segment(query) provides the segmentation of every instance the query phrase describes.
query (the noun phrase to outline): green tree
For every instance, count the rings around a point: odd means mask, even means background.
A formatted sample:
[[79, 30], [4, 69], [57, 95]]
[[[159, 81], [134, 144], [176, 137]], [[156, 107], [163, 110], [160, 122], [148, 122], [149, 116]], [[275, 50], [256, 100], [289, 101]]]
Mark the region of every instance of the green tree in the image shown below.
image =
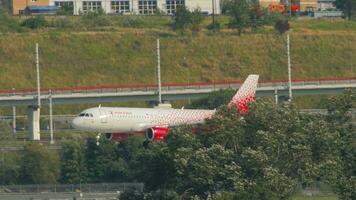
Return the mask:
[[337, 157], [329, 160], [326, 164], [321, 167], [321, 173], [323, 173], [324, 177], [329, 183], [333, 185], [336, 192], [341, 199], [350, 200], [356, 196], [356, 147], [356, 128], [352, 116], [351, 109], [356, 107], [356, 90], [350, 90], [340, 96], [336, 97], [329, 100], [327, 107], [329, 113], [327, 119], [328, 124], [333, 131], [338, 135], [338, 140], [334, 141], [333, 146], [337, 145]]
[[143, 151], [135, 158], [134, 163], [131, 167], [135, 170], [135, 177], [139, 182], [143, 182], [148, 190], [153, 191], [160, 189], [170, 188], [173, 180], [174, 182], [174, 167], [172, 157], [166, 146], [163, 142], [155, 142], [149, 146], [149, 148]]
[[207, 97], [200, 99], [192, 101], [193, 102], [189, 105], [188, 106], [189, 108], [200, 109], [215, 109], [223, 105], [227, 105], [230, 100], [231, 100], [233, 96], [236, 92], [235, 90], [230, 89], [228, 90], [224, 90], [216, 91], [209, 93]]
[[353, 17], [356, 13], [356, 2], [353, 0], [336, 0], [334, 3], [334, 4], [338, 9], [342, 10], [348, 19], [352, 19]]
[[178, 182], [180, 183], [179, 187], [179, 191], [183, 192], [183, 194], [190, 196], [194, 196], [196, 195], [204, 199], [214, 194], [218, 191], [238, 191], [242, 189], [241, 171], [239, 166], [234, 162], [234, 155], [232, 151], [225, 149], [220, 145], [216, 144], [208, 148], [200, 148], [194, 151], [193, 149], [183, 148], [178, 149], [175, 155], [175, 163], [178, 175]]
[[62, 146], [61, 163], [61, 182], [66, 183], [77, 184], [86, 182], [87, 174], [87, 172], [85, 164], [85, 152], [84, 145], [82, 142], [74, 141], [65, 141], [67, 142], [63, 142]]
[[20, 168], [20, 164], [21, 160], [20, 159], [20, 155], [17, 153], [0, 151], [0, 184], [5, 185], [17, 184], [20, 183], [20, 175], [21, 171]]
[[68, 3], [63, 3], [65, 4], [61, 6], [57, 13], [59, 15], [73, 15], [73, 11], [74, 11], [73, 5], [72, 5]]
[[173, 29], [183, 32], [184, 31], [190, 26], [191, 22], [191, 13], [187, 7], [185, 6], [178, 6], [177, 8], [174, 16]]
[[49, 23], [48, 22], [44, 16], [36, 16], [34, 17], [28, 18], [24, 20], [21, 24], [22, 26], [32, 29], [37, 29], [42, 28], [49, 27]]
[[100, 145], [97, 147], [95, 138], [89, 138], [87, 141], [86, 160], [86, 164], [88, 172], [88, 179], [92, 182], [106, 182], [119, 181], [126, 180], [127, 176], [128, 167], [126, 161], [122, 158], [118, 156], [117, 151], [117, 145], [110, 141], [101, 141]]
[[201, 9], [199, 8], [194, 9], [190, 14], [191, 18], [190, 22], [191, 20], [191, 29], [193, 32], [197, 32], [200, 31], [200, 26], [202, 23], [204, 19], [203, 15], [201, 13]]
[[182, 34], [186, 29], [190, 29], [194, 32], [196, 32], [200, 30], [200, 26], [203, 21], [204, 18], [203, 17], [201, 14], [201, 12], [200, 8], [197, 8], [192, 11], [191, 11], [185, 6], [178, 6], [177, 8], [173, 20], [174, 18], [173, 25], [173, 29], [181, 32]]
[[239, 35], [241, 35], [242, 32], [243, 34], [244, 29], [251, 27], [250, 5], [248, 0], [232, 0], [230, 3], [229, 9], [228, 10], [228, 14], [231, 17], [229, 25], [230, 27], [238, 30]]
[[57, 152], [49, 149], [41, 144], [37, 143], [31, 143], [25, 147], [23, 155], [21, 159], [22, 161], [21, 165], [23, 182], [26, 183], [44, 184], [51, 183], [56, 183], [60, 175], [60, 161], [59, 156]]

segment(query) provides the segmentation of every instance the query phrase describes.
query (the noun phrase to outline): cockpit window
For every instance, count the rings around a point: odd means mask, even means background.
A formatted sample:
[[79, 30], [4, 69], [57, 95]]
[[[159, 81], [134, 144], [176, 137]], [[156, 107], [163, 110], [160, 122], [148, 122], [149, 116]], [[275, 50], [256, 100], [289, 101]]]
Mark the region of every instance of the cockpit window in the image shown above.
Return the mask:
[[79, 114], [79, 117], [93, 117], [93, 114], [91, 113], [83, 113]]

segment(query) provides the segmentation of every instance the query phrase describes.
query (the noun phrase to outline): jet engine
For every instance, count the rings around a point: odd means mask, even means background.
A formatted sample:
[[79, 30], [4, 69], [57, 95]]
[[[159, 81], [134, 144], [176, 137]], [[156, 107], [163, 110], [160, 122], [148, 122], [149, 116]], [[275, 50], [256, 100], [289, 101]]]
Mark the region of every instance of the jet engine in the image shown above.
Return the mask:
[[169, 128], [165, 127], [155, 127], [147, 129], [146, 133], [146, 137], [148, 141], [159, 140], [163, 140], [166, 135], [168, 134], [169, 130]]
[[117, 141], [123, 141], [128, 139], [129, 135], [124, 133], [125, 134], [121, 133], [105, 133], [105, 138], [106, 140]]

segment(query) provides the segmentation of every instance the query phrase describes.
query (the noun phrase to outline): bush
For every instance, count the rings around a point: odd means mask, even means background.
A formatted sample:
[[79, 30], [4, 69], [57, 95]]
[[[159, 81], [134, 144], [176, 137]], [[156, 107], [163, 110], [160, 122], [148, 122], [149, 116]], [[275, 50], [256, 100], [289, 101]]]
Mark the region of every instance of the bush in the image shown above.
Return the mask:
[[9, 16], [8, 15], [7, 11], [1, 8], [0, 9], [0, 32], [14, 32], [12, 31], [19, 32], [23, 32], [24, 28], [20, 26], [18, 22]]
[[150, 200], [158, 200], [156, 199], [163, 200], [177, 200], [181, 199], [178, 194], [174, 191], [166, 190], [158, 190], [153, 192], [152, 192], [147, 195], [145, 199]]
[[56, 28], [67, 29], [65, 28], [70, 28], [74, 27], [74, 23], [72, 21], [65, 17], [59, 17], [61, 18], [56, 18], [53, 23], [53, 24]]
[[201, 13], [201, 10], [198, 8], [194, 9], [191, 13], [187, 7], [183, 6], [178, 6], [175, 15], [173, 25], [173, 29], [176, 30], [183, 32], [185, 30], [189, 28], [194, 32], [196, 32], [200, 30], [200, 26], [204, 19], [204, 18]]
[[106, 26], [110, 26], [112, 24], [110, 19], [106, 16], [102, 10], [97, 10], [99, 11], [92, 12], [88, 12], [82, 15], [81, 20], [84, 26], [89, 28], [92, 27]]
[[128, 16], [124, 18], [121, 23], [121, 26], [125, 27], [138, 28], [143, 26], [144, 22], [141, 18], [133, 16]]
[[119, 199], [122, 200], [143, 200], [144, 198], [144, 194], [145, 193], [134, 190], [128, 190], [126, 191], [125, 191], [119, 195]]
[[46, 27], [50, 26], [49, 25], [48, 21], [42, 16], [35, 16], [37, 17], [32, 17], [25, 20], [21, 23], [21, 25], [31, 29], [36, 29]]
[[278, 30], [278, 32], [282, 34], [286, 32], [290, 29], [290, 25], [288, 21], [289, 20], [278, 20], [275, 25], [276, 30]]

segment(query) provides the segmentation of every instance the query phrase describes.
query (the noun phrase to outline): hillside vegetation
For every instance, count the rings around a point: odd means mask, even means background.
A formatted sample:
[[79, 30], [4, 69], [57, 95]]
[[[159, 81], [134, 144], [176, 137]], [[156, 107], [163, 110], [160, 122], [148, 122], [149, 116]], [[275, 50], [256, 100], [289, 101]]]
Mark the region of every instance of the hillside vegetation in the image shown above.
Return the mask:
[[[40, 44], [40, 53], [42, 87], [65, 87], [128, 84], [149, 84], [155, 82], [155, 46], [157, 37], [161, 38], [162, 75], [163, 83], [186, 83], [242, 80], [250, 73], [259, 73], [262, 80], [287, 79], [287, 61], [285, 49], [285, 37], [275, 32], [272, 27], [266, 29], [259, 32], [249, 33], [239, 36], [231, 30], [223, 29], [218, 33], [214, 34], [205, 29], [198, 33], [178, 34], [172, 31], [169, 26], [169, 20], [165, 17], [154, 17], [150, 22], [154, 28], [145, 28], [150, 18], [144, 18], [140, 22], [143, 28], [127, 28], [120, 26], [120, 21], [102, 30], [87, 30], [73, 31], [66, 29], [47, 28], [31, 31], [4, 33], [0, 35], [0, 89], [19, 88], [33, 88], [35, 84], [35, 42]], [[356, 45], [356, 23], [347, 21], [294, 21], [291, 26], [293, 78], [298, 79], [329, 77], [346, 77], [355, 76], [356, 69], [355, 65]], [[208, 24], [210, 19], [206, 18], [204, 24]]]

